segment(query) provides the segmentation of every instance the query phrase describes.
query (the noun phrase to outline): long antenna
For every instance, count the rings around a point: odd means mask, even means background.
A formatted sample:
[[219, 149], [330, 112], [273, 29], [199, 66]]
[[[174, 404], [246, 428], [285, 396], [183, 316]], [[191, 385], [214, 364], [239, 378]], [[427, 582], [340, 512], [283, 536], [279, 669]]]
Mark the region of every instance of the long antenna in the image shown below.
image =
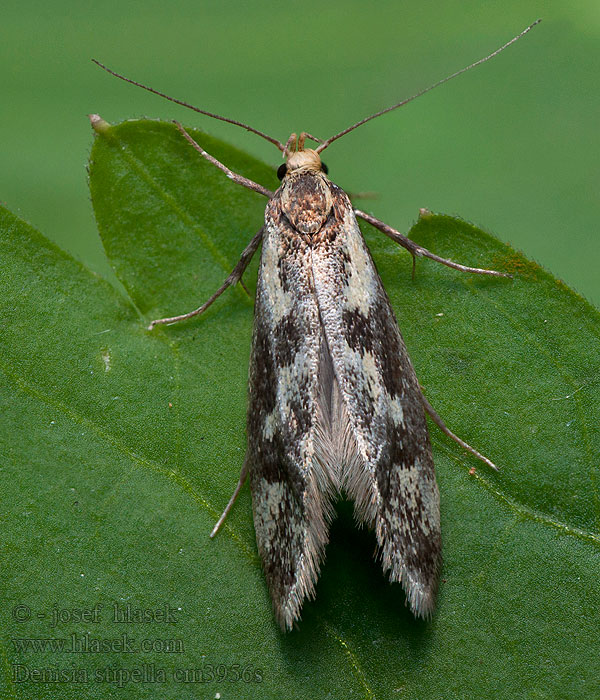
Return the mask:
[[94, 63], [110, 74], [124, 81], [139, 87], [170, 101], [193, 110], [201, 114], [232, 124], [239, 126], [251, 132], [260, 136], [276, 146], [283, 153], [285, 146], [278, 140], [244, 123], [215, 114], [201, 109], [181, 100], [169, 96], [159, 91], [124, 76], [110, 69], [95, 59], [91, 59]]
[[408, 98], [400, 102], [371, 115], [350, 126], [321, 143], [315, 150], [319, 153], [321, 152], [336, 140], [369, 121], [398, 108], [406, 104], [454, 78], [471, 69], [491, 59], [529, 32], [532, 28], [541, 22], [540, 18], [516, 36], [492, 53], [464, 68], [440, 80], [434, 84], [420, 91]]

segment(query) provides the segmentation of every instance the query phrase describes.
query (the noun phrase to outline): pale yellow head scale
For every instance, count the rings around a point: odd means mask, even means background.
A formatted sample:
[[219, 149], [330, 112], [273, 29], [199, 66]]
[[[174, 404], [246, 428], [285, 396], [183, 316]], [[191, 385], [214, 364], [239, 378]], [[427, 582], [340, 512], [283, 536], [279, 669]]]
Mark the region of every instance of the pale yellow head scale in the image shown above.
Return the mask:
[[299, 150], [288, 154], [286, 163], [288, 172], [309, 171], [320, 172], [322, 169], [321, 159], [316, 151], [312, 149]]
[[295, 133], [291, 134], [288, 140], [283, 153], [286, 160], [287, 169], [287, 173], [307, 171], [322, 172], [323, 169], [320, 157], [316, 150], [310, 149], [305, 149], [304, 145], [307, 134], [303, 132], [298, 138]]

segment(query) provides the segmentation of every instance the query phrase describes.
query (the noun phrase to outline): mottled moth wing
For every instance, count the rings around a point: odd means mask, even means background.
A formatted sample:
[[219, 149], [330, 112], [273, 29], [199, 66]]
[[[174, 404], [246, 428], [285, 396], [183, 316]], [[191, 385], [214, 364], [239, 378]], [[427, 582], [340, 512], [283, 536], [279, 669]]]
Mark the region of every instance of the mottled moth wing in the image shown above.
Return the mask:
[[257, 542], [277, 619], [283, 629], [290, 629], [298, 618], [303, 600], [314, 595], [314, 587], [328, 537], [327, 521], [331, 513], [332, 478], [320, 467], [315, 448], [318, 416], [320, 347], [322, 333], [311, 270], [311, 252], [305, 241], [289, 227], [276, 226], [267, 212], [256, 298], [253, 345], [250, 364], [247, 461], [250, 475]]
[[384, 569], [393, 581], [401, 581], [413, 613], [429, 618], [434, 608], [441, 552], [439, 497], [420, 387], [387, 295], [355, 218], [353, 209], [345, 193], [333, 183], [329, 183], [333, 201], [332, 213], [321, 235], [324, 241], [313, 250], [316, 293], [320, 314], [343, 404], [351, 429], [348, 433], [358, 457], [344, 464], [340, 480], [342, 486], [355, 501], [355, 512], [360, 521], [375, 529]]
[[323, 175], [310, 172], [288, 175], [267, 208], [256, 301], [254, 337], [250, 373], [247, 457], [251, 482], [257, 541], [277, 617], [282, 627], [289, 629], [298, 618], [304, 598], [312, 595], [327, 540], [332, 497], [343, 489], [355, 500], [358, 519], [374, 528], [385, 568], [393, 581], [402, 581], [413, 612], [427, 617], [433, 609], [440, 552], [439, 500], [420, 390], [385, 292], [345, 194]]

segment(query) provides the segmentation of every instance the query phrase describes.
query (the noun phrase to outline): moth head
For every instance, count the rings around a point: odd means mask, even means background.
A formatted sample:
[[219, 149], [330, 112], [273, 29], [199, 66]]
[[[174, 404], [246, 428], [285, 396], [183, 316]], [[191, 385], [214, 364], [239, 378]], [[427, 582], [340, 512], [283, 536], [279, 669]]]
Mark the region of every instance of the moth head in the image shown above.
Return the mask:
[[327, 166], [323, 163], [317, 151], [312, 149], [304, 148], [305, 139], [308, 135], [303, 132], [298, 139], [295, 133], [290, 136], [283, 152], [286, 162], [279, 167], [277, 173], [278, 178], [281, 180], [288, 174], [292, 172], [321, 172], [327, 174], [328, 170]]

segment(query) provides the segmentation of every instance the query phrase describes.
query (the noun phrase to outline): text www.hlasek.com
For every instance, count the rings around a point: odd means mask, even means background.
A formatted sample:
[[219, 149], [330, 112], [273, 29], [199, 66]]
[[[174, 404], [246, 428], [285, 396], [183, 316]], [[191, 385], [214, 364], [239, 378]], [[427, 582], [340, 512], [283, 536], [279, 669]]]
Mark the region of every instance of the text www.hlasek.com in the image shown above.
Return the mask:
[[183, 640], [178, 638], [163, 639], [159, 638], [146, 638], [138, 640], [126, 633], [114, 638], [97, 638], [87, 633], [83, 635], [72, 634], [68, 637], [46, 638], [15, 638], [11, 640], [15, 651], [22, 653], [34, 652], [77, 653], [100, 653], [119, 652], [126, 653], [147, 652], [170, 653], [181, 653], [185, 652]]

